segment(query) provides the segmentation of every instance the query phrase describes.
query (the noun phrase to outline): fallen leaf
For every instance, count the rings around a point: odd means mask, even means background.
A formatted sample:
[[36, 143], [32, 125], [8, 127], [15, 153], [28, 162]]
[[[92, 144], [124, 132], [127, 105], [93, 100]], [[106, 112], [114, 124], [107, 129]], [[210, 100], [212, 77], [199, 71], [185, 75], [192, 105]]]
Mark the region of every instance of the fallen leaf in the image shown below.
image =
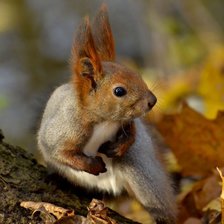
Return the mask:
[[202, 211], [205, 212], [209, 210], [213, 210], [217, 211], [221, 213], [221, 200], [220, 198], [216, 198], [214, 199], [205, 206]]
[[99, 200], [95, 199], [93, 199], [90, 204], [88, 208], [87, 223], [96, 224], [117, 224], [117, 222], [108, 216], [107, 217], [108, 208], [106, 207], [105, 206], [103, 202]]
[[222, 224], [224, 224], [224, 177], [221, 170], [217, 167], [217, 170], [219, 174], [222, 181], [222, 190], [220, 198], [221, 198], [221, 209], [222, 219], [221, 217]]
[[45, 224], [51, 224], [56, 223], [54, 222], [58, 220], [57, 219], [54, 215], [50, 213], [43, 207], [39, 207], [38, 209], [34, 210], [32, 214], [32, 217], [33, 219], [35, 215], [36, 216], [42, 220], [43, 220]]
[[65, 209], [63, 208], [50, 203], [42, 202], [25, 201], [20, 203], [20, 206], [31, 210], [35, 212], [34, 213], [37, 211], [45, 211], [49, 214], [53, 214], [57, 219], [61, 219], [62, 217], [73, 216], [74, 216], [74, 211], [72, 210]]
[[165, 115], [161, 121], [157, 125], [158, 129], [164, 138], [166, 143], [169, 145], [176, 157], [179, 165], [180, 165], [182, 174], [185, 175], [207, 175], [212, 172], [215, 167], [220, 166], [220, 167], [224, 166], [224, 155], [223, 151], [224, 147], [224, 140], [223, 142], [224, 134], [224, 112], [219, 112], [217, 118], [213, 120], [209, 120], [202, 115], [195, 111], [186, 104], [184, 104], [181, 113], [170, 115]]
[[215, 210], [208, 210], [203, 216], [203, 220], [204, 222], [202, 223], [216, 224], [220, 224], [221, 222], [221, 213]]
[[217, 172], [215, 172], [210, 176], [202, 180], [197, 181], [193, 186], [191, 190], [186, 193], [185, 195], [181, 195], [181, 197], [178, 197], [178, 201], [180, 209], [178, 220], [182, 220], [182, 221], [189, 217], [193, 217], [198, 218], [205, 217], [210, 220], [214, 219], [215, 220], [219, 219], [220, 211], [220, 204], [218, 200], [217, 199], [219, 196], [221, 192], [221, 188], [219, 182], [219, 177]]
[[215, 199], [208, 203], [202, 210], [204, 214], [203, 215], [203, 219], [205, 220], [209, 220], [209, 224], [219, 224], [221, 219], [221, 202], [220, 198], [215, 198]]

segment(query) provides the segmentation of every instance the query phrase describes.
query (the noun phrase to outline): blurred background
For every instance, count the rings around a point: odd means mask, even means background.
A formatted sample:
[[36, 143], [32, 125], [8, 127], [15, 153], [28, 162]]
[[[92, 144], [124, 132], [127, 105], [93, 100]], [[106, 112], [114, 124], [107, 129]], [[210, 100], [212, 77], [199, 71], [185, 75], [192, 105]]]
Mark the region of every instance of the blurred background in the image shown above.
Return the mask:
[[34, 152], [36, 148], [35, 135], [38, 128], [39, 120], [45, 104], [53, 89], [63, 83], [68, 81], [70, 76], [68, 62], [74, 33], [82, 17], [88, 14], [92, 18], [102, 2], [107, 2], [111, 24], [116, 44], [117, 60], [137, 70], [145, 79], [150, 86], [158, 92], [159, 99], [158, 110], [154, 110], [154, 119], [159, 119], [161, 113], [173, 111], [173, 108], [177, 108], [180, 101], [185, 100], [197, 110], [203, 113], [209, 118], [214, 118], [218, 109], [224, 109], [224, 52], [223, 48], [224, 16], [224, 0], [181, 0], [121, 0], [108, 0], [104, 1], [98, 0], [47, 0], [43, 1], [31, 0], [0, 0], [0, 126], [8, 142], [22, 146]]

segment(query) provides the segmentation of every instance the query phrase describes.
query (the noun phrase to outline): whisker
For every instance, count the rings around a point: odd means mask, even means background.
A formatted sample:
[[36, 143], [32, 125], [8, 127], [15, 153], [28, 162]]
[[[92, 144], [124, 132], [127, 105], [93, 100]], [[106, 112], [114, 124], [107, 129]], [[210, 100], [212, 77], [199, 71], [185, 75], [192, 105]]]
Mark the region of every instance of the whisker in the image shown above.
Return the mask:
[[152, 92], [157, 90], [160, 86], [160, 84], [158, 80], [153, 80], [150, 84], [150, 86], [149, 86]]
[[128, 137], [128, 136], [124, 128], [123, 122], [121, 126], [121, 127], [126, 137]]

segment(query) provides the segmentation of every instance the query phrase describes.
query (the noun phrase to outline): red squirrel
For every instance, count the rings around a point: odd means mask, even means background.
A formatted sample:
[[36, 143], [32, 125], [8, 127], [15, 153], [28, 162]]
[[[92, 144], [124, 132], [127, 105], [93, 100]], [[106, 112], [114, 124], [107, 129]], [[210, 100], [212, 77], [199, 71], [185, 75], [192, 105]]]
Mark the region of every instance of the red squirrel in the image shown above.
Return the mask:
[[115, 62], [115, 54], [113, 37], [108, 18], [106, 6], [103, 5], [95, 18], [94, 22], [91, 27], [88, 17], [84, 19], [78, 30], [72, 49], [72, 54], [70, 62], [72, 76], [69, 82], [58, 87], [53, 93], [47, 103], [42, 119], [38, 135], [38, 147], [47, 165], [75, 184], [90, 189], [96, 189], [100, 191], [106, 191], [118, 195], [124, 190], [130, 191], [155, 219], [157, 223], [175, 223], [175, 202], [169, 180], [155, 155], [153, 142], [140, 117], [152, 109], [157, 100], [140, 76], [126, 67]]

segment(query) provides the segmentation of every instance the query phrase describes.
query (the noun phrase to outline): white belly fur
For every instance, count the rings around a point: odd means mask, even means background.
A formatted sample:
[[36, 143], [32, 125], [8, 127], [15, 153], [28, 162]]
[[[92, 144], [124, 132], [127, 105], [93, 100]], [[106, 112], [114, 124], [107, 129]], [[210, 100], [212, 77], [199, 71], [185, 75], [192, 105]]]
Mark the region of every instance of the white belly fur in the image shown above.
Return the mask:
[[121, 193], [123, 189], [124, 181], [120, 172], [116, 171], [109, 160], [107, 162], [104, 158], [104, 162], [106, 162], [107, 171], [106, 173], [101, 173], [101, 174], [97, 176], [81, 171], [77, 171], [69, 167], [61, 167], [61, 172], [72, 182], [76, 185], [81, 186], [88, 189], [95, 189], [99, 191], [105, 191], [109, 193], [114, 193], [112, 194], [117, 195]]
[[[113, 193], [115, 195], [121, 193], [123, 188], [123, 184], [124, 180], [122, 178], [122, 174], [113, 168], [112, 160], [105, 156], [106, 155], [99, 154], [103, 159], [106, 165], [107, 171], [106, 173], [102, 173], [97, 176], [81, 171], [77, 171], [67, 166], [61, 165], [60, 170], [68, 179], [77, 185], [82, 186], [89, 189], [96, 188], [96, 189]], [[84, 148], [84, 153], [89, 156], [96, 156], [98, 152], [97, 151], [100, 145], [107, 141], [112, 140], [115, 136], [120, 126], [120, 124], [116, 122], [102, 122], [104, 123], [97, 124], [94, 129], [93, 133], [90, 139], [87, 143]]]
[[94, 128], [93, 133], [91, 137], [85, 146], [83, 152], [88, 156], [96, 156], [98, 150], [100, 146], [101, 145], [107, 141], [112, 140], [115, 136], [119, 128], [120, 124], [117, 122], [102, 122], [102, 123], [95, 125]]

